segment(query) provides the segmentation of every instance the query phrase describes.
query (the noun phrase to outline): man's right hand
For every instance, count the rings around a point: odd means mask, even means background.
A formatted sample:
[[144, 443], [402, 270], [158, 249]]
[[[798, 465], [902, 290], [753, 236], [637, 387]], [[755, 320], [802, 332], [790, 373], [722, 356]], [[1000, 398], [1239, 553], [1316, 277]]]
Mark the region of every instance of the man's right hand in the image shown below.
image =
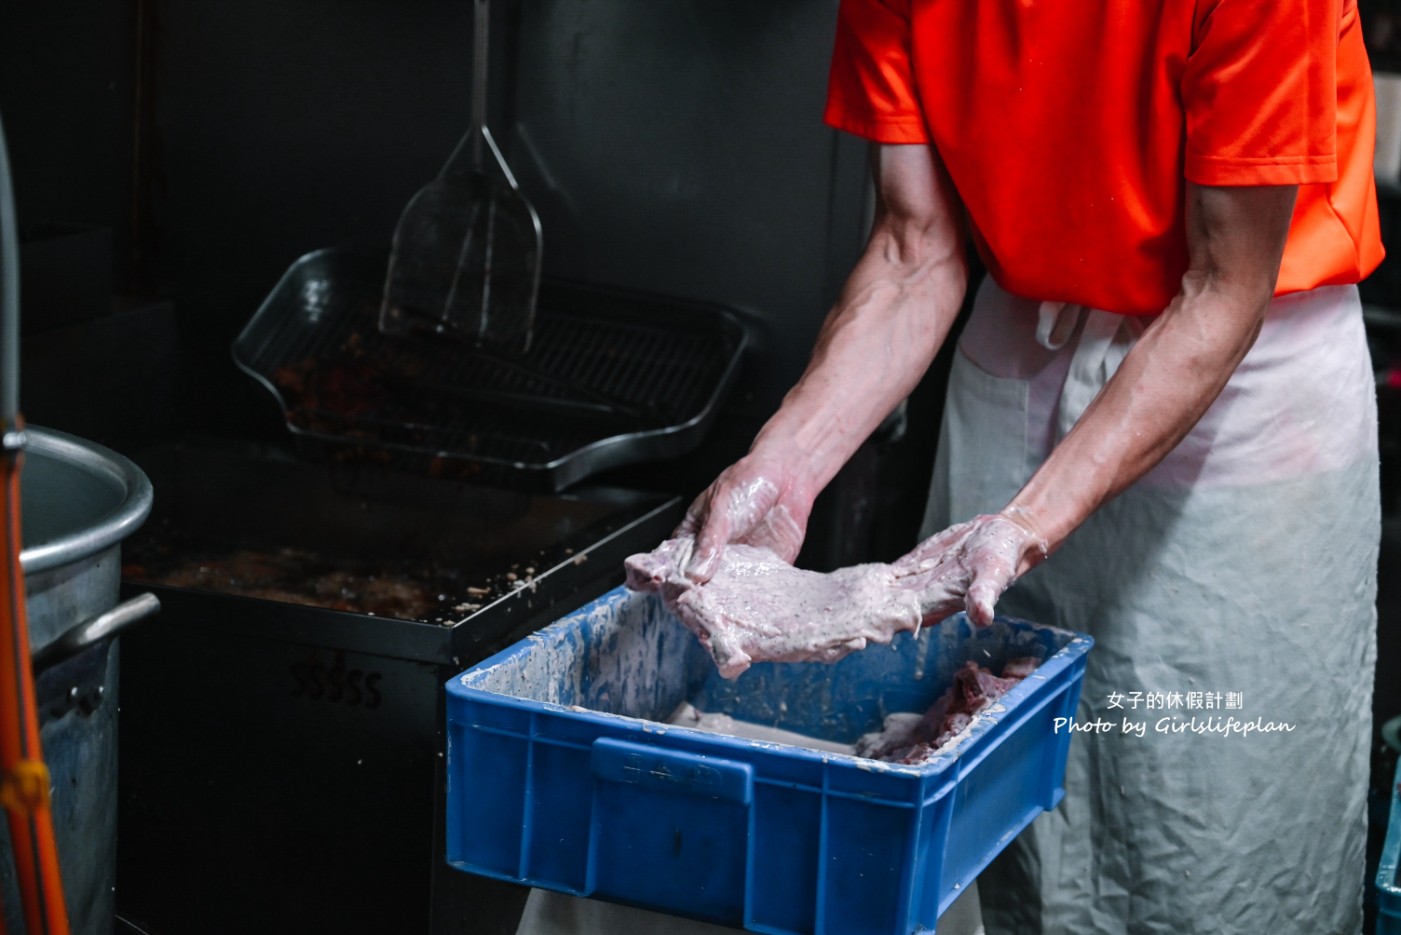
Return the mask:
[[675, 535], [693, 535], [696, 544], [685, 574], [693, 581], [705, 582], [716, 572], [724, 545], [735, 543], [766, 547], [789, 563], [798, 557], [814, 499], [861, 443], [915, 387], [944, 340], [961, 306], [967, 279], [961, 205], [934, 148], [926, 144], [876, 145], [872, 162], [877, 205], [869, 242], [821, 329], [808, 368], [760, 432], [749, 454], [722, 473], [696, 500]]
[[816, 492], [804, 490], [796, 466], [782, 459], [751, 453], [725, 470], [691, 505], [675, 536], [693, 536], [696, 544], [684, 573], [695, 582], [702, 583], [709, 580], [718, 568], [723, 549], [729, 542], [768, 548], [789, 564], [795, 560], [801, 548]]

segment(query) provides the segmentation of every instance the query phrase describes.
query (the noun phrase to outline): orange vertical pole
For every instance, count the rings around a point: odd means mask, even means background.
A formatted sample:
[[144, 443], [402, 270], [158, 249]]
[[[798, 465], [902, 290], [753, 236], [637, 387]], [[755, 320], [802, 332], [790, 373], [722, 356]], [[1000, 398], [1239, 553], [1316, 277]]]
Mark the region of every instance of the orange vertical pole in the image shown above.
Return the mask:
[[69, 930], [50, 807], [50, 775], [43, 761], [28, 634], [25, 583], [20, 561], [21, 541], [20, 476], [23, 436], [18, 423], [4, 427], [0, 467], [3, 477], [3, 541], [0, 547], [0, 802], [6, 810], [27, 931], [36, 935], [67, 935]]
[[7, 812], [17, 877], [28, 935], [67, 935], [69, 929], [60, 876], [50, 805], [50, 777], [42, 757], [28, 634], [25, 583], [21, 562], [22, 541], [20, 475], [24, 437], [19, 410], [19, 290], [18, 243], [8, 155], [3, 131], [0, 127], [0, 791], [0, 802]]

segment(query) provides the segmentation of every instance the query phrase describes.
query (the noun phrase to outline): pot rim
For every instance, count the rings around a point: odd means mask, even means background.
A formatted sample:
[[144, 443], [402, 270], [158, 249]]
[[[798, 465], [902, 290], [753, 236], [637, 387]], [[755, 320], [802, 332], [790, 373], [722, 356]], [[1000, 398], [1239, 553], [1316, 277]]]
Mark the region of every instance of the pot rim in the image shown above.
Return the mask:
[[126, 457], [102, 445], [56, 430], [25, 426], [26, 440], [24, 450], [67, 462], [115, 480], [125, 488], [126, 495], [116, 509], [79, 531], [21, 550], [21, 568], [26, 575], [49, 570], [85, 559], [119, 543], [143, 523], [151, 511], [153, 500], [152, 484], [144, 472]]

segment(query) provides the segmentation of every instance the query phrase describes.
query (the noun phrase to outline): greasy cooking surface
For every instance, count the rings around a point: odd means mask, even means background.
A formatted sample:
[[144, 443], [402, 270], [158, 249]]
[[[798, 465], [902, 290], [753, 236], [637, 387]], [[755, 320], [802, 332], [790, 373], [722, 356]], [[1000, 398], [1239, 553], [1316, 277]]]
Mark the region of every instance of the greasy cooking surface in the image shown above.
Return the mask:
[[380, 333], [378, 315], [384, 279], [384, 259], [323, 250], [302, 258], [290, 269], [233, 345], [236, 362], [275, 394], [293, 433], [339, 446], [342, 454], [373, 458], [387, 452], [412, 453], [431, 460], [436, 471], [461, 477], [471, 474], [534, 489], [559, 490], [598, 470], [643, 459], [684, 453], [700, 440], [737, 368], [745, 331], [723, 310], [575, 286], [543, 284], [530, 351], [521, 355], [483, 352], [450, 337], [392, 336]]
[[409, 560], [372, 562], [311, 549], [252, 547], [203, 541], [168, 527], [142, 539], [123, 561], [122, 577], [134, 583], [204, 591], [401, 619], [452, 624], [519, 588], [533, 586], [535, 574], [553, 561], [550, 553], [568, 556], [568, 548], [541, 549], [530, 563], [516, 562], [496, 574], [473, 574], [449, 563]]
[[310, 551], [286, 548], [270, 551], [243, 548], [217, 549], [205, 543], [184, 544], [174, 535], [123, 562], [123, 577], [133, 582], [235, 594], [300, 604], [322, 605], [341, 610], [357, 610], [378, 615], [419, 618], [438, 602], [431, 597], [433, 586], [406, 572], [383, 569], [349, 569]]
[[160, 492], [152, 518], [123, 548], [123, 576], [128, 582], [230, 595], [450, 626], [525, 588], [544, 596], [551, 586], [551, 571], [585, 565], [587, 548], [657, 507], [657, 496], [607, 489], [569, 497], [526, 494], [362, 466], [312, 464], [279, 451], [238, 447], [173, 446], [140, 459]]

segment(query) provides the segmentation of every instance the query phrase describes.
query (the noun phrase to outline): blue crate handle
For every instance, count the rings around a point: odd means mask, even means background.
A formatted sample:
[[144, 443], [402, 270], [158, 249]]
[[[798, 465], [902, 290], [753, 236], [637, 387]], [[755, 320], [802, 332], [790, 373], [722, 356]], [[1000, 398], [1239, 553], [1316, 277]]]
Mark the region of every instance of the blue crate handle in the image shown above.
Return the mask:
[[753, 797], [753, 769], [752, 764], [631, 742], [614, 738], [600, 738], [592, 745], [592, 770], [595, 777], [604, 781], [637, 785], [645, 788], [691, 795], [748, 805]]

